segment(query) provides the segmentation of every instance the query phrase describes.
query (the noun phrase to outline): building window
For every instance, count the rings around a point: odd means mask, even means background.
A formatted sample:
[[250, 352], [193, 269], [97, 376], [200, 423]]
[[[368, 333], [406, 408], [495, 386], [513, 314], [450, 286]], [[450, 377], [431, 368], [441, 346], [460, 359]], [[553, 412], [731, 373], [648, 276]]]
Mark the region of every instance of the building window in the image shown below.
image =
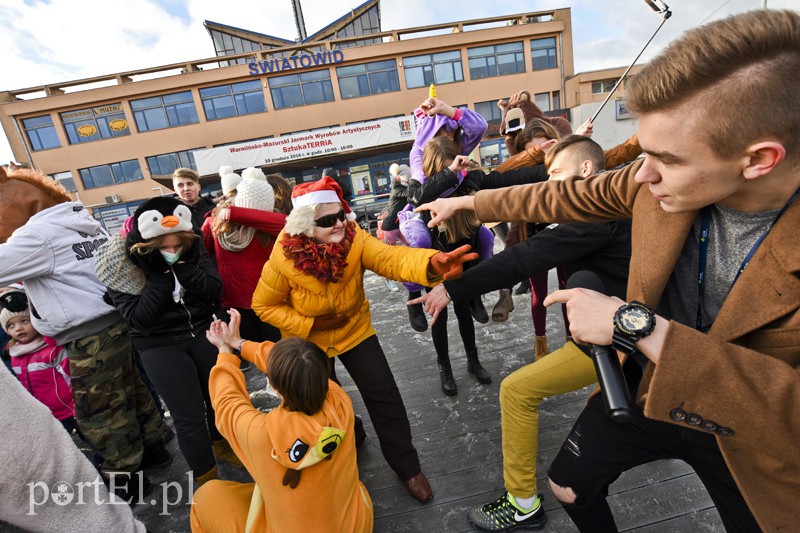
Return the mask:
[[550, 94], [547, 92], [543, 93], [536, 93], [534, 97], [535, 104], [544, 112], [551, 110], [550, 101]]
[[611, 79], [607, 80], [596, 81], [592, 82], [592, 94], [598, 94], [607, 93], [611, 91], [614, 87], [617, 80]]
[[[336, 37], [339, 38], [372, 34], [381, 32], [380, 23], [380, 18], [377, 6], [370, 8], [370, 9], [336, 32]], [[333, 44], [337, 48], [345, 48], [369, 45], [374, 44], [381, 44], [382, 38], [367, 39]]]
[[340, 92], [343, 99], [366, 96], [389, 92], [400, 91], [396, 60], [387, 60], [363, 64], [340, 67], [336, 69], [339, 82]]
[[124, 114], [121, 103], [114, 103], [96, 107], [60, 113], [61, 120], [64, 125], [70, 144], [77, 144], [115, 137], [126, 136], [130, 134], [129, 126]]
[[[260, 43], [217, 31], [218, 30], [210, 30], [217, 57], [239, 54], [251, 51], [259, 51], [262, 47]], [[238, 59], [220, 62], [220, 66], [228, 66], [236, 64], [244, 64], [249, 60], [254, 60], [254, 58], [238, 58]], [[264, 48], [271, 48], [269, 45]]]
[[156, 130], [196, 123], [199, 121], [191, 91], [177, 93], [130, 101], [137, 127], [139, 132]]
[[561, 109], [562, 107], [560, 99], [560, 91], [554, 91], [552, 92], [552, 96], [553, 108], [556, 109]]
[[487, 122], [489, 126], [486, 134], [498, 133], [502, 118], [502, 111], [497, 105], [497, 100], [493, 100], [491, 101], [475, 103], [475, 111], [483, 117]]
[[83, 184], [85, 189], [107, 186], [144, 179], [138, 160], [130, 160], [108, 165], [102, 165], [79, 170]]
[[48, 114], [43, 116], [30, 118], [22, 120], [23, 127], [26, 133], [32, 151], [38, 151], [61, 147], [52, 119]]
[[196, 163], [193, 154], [193, 150], [183, 151], [163, 154], [154, 156], [146, 157], [146, 161], [147, 167], [151, 175], [170, 175], [178, 168], [190, 168], [197, 171]]
[[469, 66], [471, 79], [478, 79], [525, 72], [523, 45], [522, 41], [512, 43], [472, 48], [468, 49]]
[[531, 39], [532, 70], [542, 70], [558, 67], [556, 40], [555, 36], [550, 38]]
[[275, 109], [281, 109], [330, 101], [334, 100], [329, 70], [315, 71], [269, 78], [269, 84]]
[[460, 50], [444, 52], [403, 58], [403, 63], [407, 88], [425, 87], [431, 84], [442, 84], [464, 81]]
[[497, 166], [507, 159], [508, 159], [509, 155], [504, 139], [499, 139], [497, 140], [485, 141], [481, 143], [479, 149], [481, 164], [482, 167], [492, 168]]
[[71, 172], [62, 172], [60, 173], [56, 173], [51, 176], [54, 180], [59, 182], [68, 192], [73, 193], [78, 192]]
[[207, 120], [214, 120], [267, 111], [264, 96], [259, 79], [235, 84], [204, 88], [199, 90]]

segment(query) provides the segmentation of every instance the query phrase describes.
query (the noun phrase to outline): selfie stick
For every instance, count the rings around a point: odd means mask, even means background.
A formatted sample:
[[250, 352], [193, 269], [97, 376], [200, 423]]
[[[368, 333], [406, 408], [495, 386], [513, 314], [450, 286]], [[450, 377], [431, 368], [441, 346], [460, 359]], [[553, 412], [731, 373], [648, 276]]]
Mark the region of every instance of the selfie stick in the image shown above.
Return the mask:
[[593, 123], [603, 108], [607, 103], [645, 50], [664, 24], [666, 20], [670, 18], [672, 14], [667, 5], [662, 0], [644, 0], [647, 5], [662, 16], [662, 22], [651, 36], [634, 60], [621, 76], [600, 106], [588, 122]]

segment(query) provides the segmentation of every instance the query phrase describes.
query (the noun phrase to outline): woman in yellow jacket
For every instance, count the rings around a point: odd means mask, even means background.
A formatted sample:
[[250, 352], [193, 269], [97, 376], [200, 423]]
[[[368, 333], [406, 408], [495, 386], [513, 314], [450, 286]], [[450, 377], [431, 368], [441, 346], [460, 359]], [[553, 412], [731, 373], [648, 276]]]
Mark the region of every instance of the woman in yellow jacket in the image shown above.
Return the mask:
[[[329, 358], [338, 357], [357, 386], [373, 423], [384, 456], [414, 498], [423, 504], [432, 498], [432, 490], [421, 469], [417, 453], [411, 441], [410, 425], [400, 393], [375, 332], [363, 286], [363, 274], [367, 268], [388, 279], [430, 286], [460, 275], [463, 263], [476, 258], [478, 254], [467, 254], [468, 245], [447, 254], [434, 250], [401, 248], [386, 245], [359, 228], [336, 180], [326, 177], [318, 181], [295, 186], [292, 196], [293, 209], [265, 267], [253, 297], [252, 308], [264, 321], [279, 327], [283, 338], [298, 337], [306, 339], [320, 347]], [[355, 428], [356, 442], [360, 443], [365, 437], [363, 426], [357, 417]]]

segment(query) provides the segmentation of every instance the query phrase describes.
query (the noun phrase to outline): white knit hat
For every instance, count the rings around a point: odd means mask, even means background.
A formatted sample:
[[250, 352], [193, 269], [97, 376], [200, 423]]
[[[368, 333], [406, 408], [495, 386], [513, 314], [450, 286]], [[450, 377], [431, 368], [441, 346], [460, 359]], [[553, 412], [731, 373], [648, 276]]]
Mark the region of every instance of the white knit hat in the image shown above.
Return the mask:
[[[24, 316], [30, 316], [30, 311], [28, 306], [26, 305], [22, 311], [12, 311], [3, 305], [0, 311], [0, 327], [7, 332], [7, 326], [9, 321], [14, 318]], [[9, 289], [7, 288], [2, 291], [0, 298], [11, 300], [15, 295], [18, 301], [20, 296], [27, 302], [27, 299], [24, 291], [20, 289], [14, 288]]]
[[227, 195], [238, 188], [237, 187], [242, 180], [242, 177], [233, 172], [233, 168], [230, 166], [220, 166], [218, 173], [221, 179], [221, 183], [223, 194]]
[[265, 211], [272, 211], [274, 206], [274, 192], [267, 180], [265, 175], [261, 169], [250, 167], [242, 171], [242, 180], [237, 189], [237, 194], [234, 200], [234, 206], [238, 207], [254, 209]]

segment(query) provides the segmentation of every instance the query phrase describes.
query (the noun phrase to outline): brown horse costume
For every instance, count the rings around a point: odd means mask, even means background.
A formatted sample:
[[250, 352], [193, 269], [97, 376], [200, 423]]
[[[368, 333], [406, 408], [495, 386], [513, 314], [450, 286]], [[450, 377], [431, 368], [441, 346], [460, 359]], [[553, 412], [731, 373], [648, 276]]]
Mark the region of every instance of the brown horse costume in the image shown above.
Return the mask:
[[[0, 286], [22, 281], [30, 302], [33, 326], [43, 335], [55, 338], [58, 344], [66, 346], [69, 355], [76, 419], [83, 434], [103, 458], [103, 473], [108, 478], [110, 472], [134, 473], [149, 453], [162, 453], [166, 429], [150, 394], [133, 362], [133, 354], [126, 326], [114, 308], [104, 301], [105, 288], [97, 278], [94, 269], [94, 254], [97, 248], [108, 239], [108, 235], [79, 202], [73, 202], [62, 186], [41, 173], [28, 169], [0, 169]], [[139, 487], [128, 487], [125, 479], [121, 496], [126, 497], [128, 488], [135, 494]], [[137, 482], [140, 476], [131, 476]]]

